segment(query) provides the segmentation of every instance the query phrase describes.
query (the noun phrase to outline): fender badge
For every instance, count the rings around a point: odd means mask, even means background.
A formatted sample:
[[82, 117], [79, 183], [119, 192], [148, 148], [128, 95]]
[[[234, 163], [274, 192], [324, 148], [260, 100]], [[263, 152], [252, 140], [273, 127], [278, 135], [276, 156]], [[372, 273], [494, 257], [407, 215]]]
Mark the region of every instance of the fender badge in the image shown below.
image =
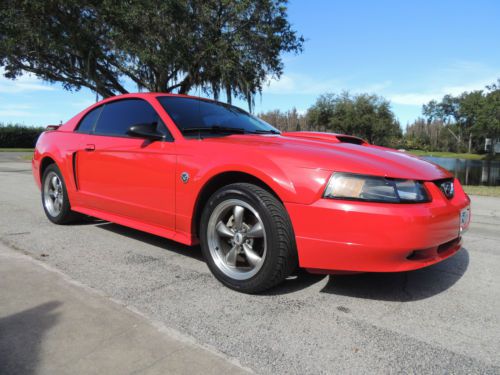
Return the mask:
[[187, 183], [188, 182], [190, 177], [188, 173], [186, 172], [182, 172], [181, 175], [181, 179], [183, 183]]

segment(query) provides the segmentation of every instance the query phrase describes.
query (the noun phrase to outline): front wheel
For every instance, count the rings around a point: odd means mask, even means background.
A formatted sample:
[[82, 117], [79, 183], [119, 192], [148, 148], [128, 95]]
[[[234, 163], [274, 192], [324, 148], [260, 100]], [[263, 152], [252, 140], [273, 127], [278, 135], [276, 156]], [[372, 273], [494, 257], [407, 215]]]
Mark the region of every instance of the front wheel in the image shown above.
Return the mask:
[[297, 267], [297, 255], [294, 235], [290, 220], [282, 203], [273, 195], [267, 191], [255, 185], [246, 183], [235, 183], [222, 188], [212, 195], [205, 207], [201, 218], [200, 231], [201, 246], [204, 256], [211, 271], [217, 279], [230, 288], [247, 293], [257, 293], [273, 287], [285, 279]]

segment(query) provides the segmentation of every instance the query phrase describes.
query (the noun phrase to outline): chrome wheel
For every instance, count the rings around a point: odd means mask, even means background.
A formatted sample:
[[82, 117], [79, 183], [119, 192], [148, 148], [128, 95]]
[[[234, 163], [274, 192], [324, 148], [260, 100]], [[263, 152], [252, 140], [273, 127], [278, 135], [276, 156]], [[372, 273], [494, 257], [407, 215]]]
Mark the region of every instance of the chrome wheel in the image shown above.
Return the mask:
[[265, 260], [267, 249], [265, 227], [258, 213], [250, 204], [238, 199], [230, 199], [220, 203], [212, 212], [207, 227], [207, 236], [209, 251], [216, 265], [224, 274], [233, 279], [244, 280], [251, 278], [260, 270]]
[[63, 206], [63, 191], [62, 182], [58, 175], [54, 172], [50, 172], [46, 177], [44, 181], [43, 191], [44, 193], [44, 205], [48, 213], [53, 217], [57, 217], [61, 213]]

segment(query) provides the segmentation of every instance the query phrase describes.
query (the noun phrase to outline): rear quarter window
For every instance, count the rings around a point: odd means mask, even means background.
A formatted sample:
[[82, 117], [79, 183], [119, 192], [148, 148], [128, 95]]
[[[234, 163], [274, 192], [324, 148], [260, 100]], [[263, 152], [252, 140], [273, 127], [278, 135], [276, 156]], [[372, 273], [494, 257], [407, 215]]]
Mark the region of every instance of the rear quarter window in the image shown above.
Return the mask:
[[126, 99], [106, 104], [98, 120], [95, 130], [95, 134], [99, 135], [122, 136], [127, 136], [127, 132], [130, 127], [134, 125], [158, 122], [158, 115], [151, 105], [147, 102], [141, 99]]
[[101, 112], [103, 107], [101, 106], [92, 110], [86, 114], [80, 122], [76, 130], [77, 132], [86, 133], [90, 133], [92, 132]]

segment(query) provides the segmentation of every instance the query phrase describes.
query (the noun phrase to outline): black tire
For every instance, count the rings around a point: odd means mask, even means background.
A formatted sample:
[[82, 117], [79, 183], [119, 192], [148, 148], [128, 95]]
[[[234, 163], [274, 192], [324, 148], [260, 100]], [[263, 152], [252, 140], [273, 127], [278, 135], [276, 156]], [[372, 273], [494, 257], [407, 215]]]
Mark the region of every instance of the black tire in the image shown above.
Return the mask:
[[[63, 177], [59, 169], [56, 164], [50, 164], [45, 170], [42, 177], [42, 186], [41, 191], [42, 205], [45, 213], [48, 219], [53, 223], [62, 225], [71, 223], [77, 220], [81, 217], [78, 213], [71, 211], [71, 206], [69, 200], [65, 182]], [[54, 174], [58, 177], [61, 183], [62, 199], [62, 204], [60, 209], [58, 213], [51, 212], [46, 202], [46, 192], [45, 185], [50, 182], [46, 179], [52, 178]]]
[[[280, 283], [294, 271], [298, 265], [295, 238], [290, 219], [283, 204], [272, 194], [259, 186], [247, 183], [235, 183], [222, 188], [215, 192], [210, 198], [205, 206], [201, 217], [200, 228], [200, 241], [203, 254], [209, 268], [216, 278], [229, 288], [242, 292], [252, 294], [264, 291]], [[209, 247], [208, 234], [209, 220], [216, 207], [220, 204], [231, 199], [236, 199], [247, 203], [258, 213], [265, 229], [265, 241], [267, 245], [266, 255], [260, 268], [256, 274], [245, 280], [240, 280], [230, 277], [218, 267]]]

